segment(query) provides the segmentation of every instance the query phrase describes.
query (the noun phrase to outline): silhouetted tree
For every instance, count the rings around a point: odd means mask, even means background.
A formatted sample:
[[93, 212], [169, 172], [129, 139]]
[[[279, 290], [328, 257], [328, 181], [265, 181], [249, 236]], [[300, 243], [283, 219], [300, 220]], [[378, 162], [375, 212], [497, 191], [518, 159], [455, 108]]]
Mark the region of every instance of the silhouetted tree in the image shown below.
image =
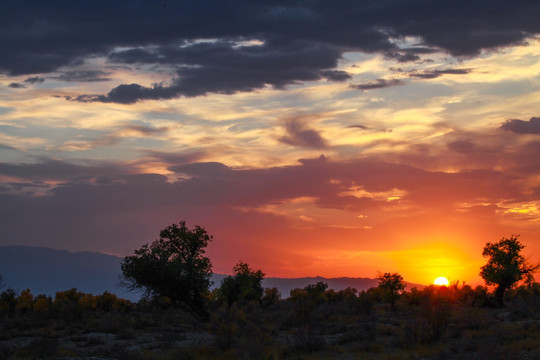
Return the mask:
[[484, 248], [482, 255], [488, 259], [487, 264], [481, 267], [480, 275], [485, 281], [487, 285], [497, 285], [495, 292], [495, 299], [498, 306], [504, 306], [503, 300], [504, 292], [522, 280], [530, 285], [534, 280], [533, 275], [538, 269], [540, 265], [531, 265], [520, 253], [524, 246], [518, 240], [518, 235], [513, 235], [509, 238], [502, 238], [499, 242], [493, 243], [487, 243]]
[[377, 276], [379, 283], [378, 288], [382, 290], [383, 295], [383, 299], [391, 304], [392, 311], [395, 311], [395, 303], [399, 296], [401, 291], [405, 289], [405, 285], [403, 281], [403, 277], [397, 273], [387, 273], [381, 274], [380, 272]]
[[7, 290], [3, 291], [0, 295], [0, 312], [2, 312], [13, 313], [15, 309], [16, 303], [16, 293], [14, 289], [8, 288]]
[[307, 298], [308, 300], [313, 302], [317, 304], [319, 304], [325, 301], [326, 299], [326, 292], [328, 288], [328, 284], [322, 281], [320, 281], [315, 284], [310, 284], [308, 285], [304, 288], [306, 292]]
[[125, 257], [122, 264], [122, 270], [125, 280], [125, 284], [130, 289], [146, 289], [152, 296], [168, 298], [176, 304], [195, 314], [208, 319], [208, 314], [205, 302], [205, 295], [208, 291], [212, 272], [210, 259], [204, 255], [206, 247], [212, 239], [202, 227], [197, 226], [192, 230], [187, 228], [183, 220], [177, 224], [173, 224], [160, 231], [160, 237], [149, 245], [145, 244], [131, 256]]
[[265, 308], [269, 306], [277, 304], [280, 301], [281, 297], [281, 292], [275, 287], [271, 287], [273, 288], [265, 288], [264, 290], [264, 294], [261, 301], [263, 307]]
[[223, 279], [219, 290], [220, 297], [230, 306], [235, 302], [241, 300], [245, 300], [250, 301], [255, 300], [260, 302], [263, 295], [263, 288], [261, 283], [265, 274], [260, 270], [256, 271], [250, 268], [248, 264], [239, 261], [233, 268], [234, 274]]

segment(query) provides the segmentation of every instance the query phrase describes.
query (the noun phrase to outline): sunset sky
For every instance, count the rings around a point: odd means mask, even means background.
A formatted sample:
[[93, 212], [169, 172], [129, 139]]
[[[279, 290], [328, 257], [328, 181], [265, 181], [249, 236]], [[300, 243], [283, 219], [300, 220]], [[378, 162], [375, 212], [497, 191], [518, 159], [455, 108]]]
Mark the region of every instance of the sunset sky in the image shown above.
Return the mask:
[[374, 277], [377, 272], [398, 272], [408, 281], [427, 284], [439, 276], [479, 285], [483, 245], [518, 233], [532, 262], [540, 262], [540, 1], [405, 1], [401, 0], [341, 1], [5, 1], [0, 4], [0, 245], [43, 246], [74, 251], [94, 251], [123, 256], [158, 237], [160, 229], [180, 220], [204, 227], [215, 238], [207, 250], [217, 273], [230, 273], [239, 259], [271, 276]]

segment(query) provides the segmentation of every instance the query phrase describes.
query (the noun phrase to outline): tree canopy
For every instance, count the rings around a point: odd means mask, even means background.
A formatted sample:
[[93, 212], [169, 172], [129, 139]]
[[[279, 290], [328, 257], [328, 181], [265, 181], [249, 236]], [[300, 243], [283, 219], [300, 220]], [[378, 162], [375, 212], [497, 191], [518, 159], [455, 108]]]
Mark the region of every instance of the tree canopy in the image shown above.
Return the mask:
[[487, 285], [497, 285], [495, 292], [495, 299], [498, 306], [502, 306], [504, 293], [508, 289], [512, 287], [522, 280], [529, 285], [534, 281], [533, 274], [538, 270], [539, 265], [531, 265], [521, 253], [524, 246], [518, 239], [519, 235], [513, 235], [509, 238], [503, 237], [500, 241], [493, 243], [487, 243], [484, 248], [482, 255], [488, 259], [486, 265], [482, 266], [480, 274], [485, 281]]
[[235, 302], [241, 300], [254, 301], [261, 301], [264, 291], [261, 283], [265, 275], [261, 270], [252, 270], [249, 265], [241, 261], [240, 261], [233, 267], [234, 276], [229, 276], [223, 279], [219, 290], [219, 294], [224, 301], [230, 306]]
[[378, 287], [383, 291], [383, 296], [384, 300], [390, 303], [393, 311], [395, 308], [395, 303], [399, 296], [401, 291], [405, 289], [406, 286], [403, 280], [403, 277], [397, 273], [387, 273], [381, 274], [380, 272], [377, 276], [379, 283]]
[[196, 226], [191, 230], [187, 228], [183, 220], [177, 224], [173, 224], [160, 231], [160, 238], [149, 244], [143, 245], [139, 250], [135, 250], [135, 255], [125, 257], [121, 267], [128, 289], [146, 289], [151, 296], [167, 298], [176, 304], [195, 314], [204, 317], [208, 316], [205, 304], [205, 295], [208, 291], [210, 284], [210, 278], [212, 274], [212, 265], [210, 259], [205, 256], [205, 249], [212, 238], [203, 227]]

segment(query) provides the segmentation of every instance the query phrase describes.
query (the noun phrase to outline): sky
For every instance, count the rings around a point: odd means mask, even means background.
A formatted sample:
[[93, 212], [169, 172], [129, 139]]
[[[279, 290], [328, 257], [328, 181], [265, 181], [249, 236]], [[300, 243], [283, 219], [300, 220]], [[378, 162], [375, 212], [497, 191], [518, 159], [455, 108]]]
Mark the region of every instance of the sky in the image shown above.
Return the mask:
[[505, 1], [350, 0], [224, 1], [20, 1], [2, 1], [0, 16], [0, 245], [42, 246], [73, 251], [97, 251], [123, 257], [157, 238], [161, 229], [185, 219], [188, 227], [203, 226], [214, 238], [207, 251], [216, 273], [230, 273], [239, 259], [273, 277], [375, 277], [378, 272], [398, 272], [408, 281], [427, 284], [439, 276], [479, 285], [483, 245], [517, 233], [525, 247], [522, 253], [535, 263], [540, 259], [540, 2], [535, 0]]

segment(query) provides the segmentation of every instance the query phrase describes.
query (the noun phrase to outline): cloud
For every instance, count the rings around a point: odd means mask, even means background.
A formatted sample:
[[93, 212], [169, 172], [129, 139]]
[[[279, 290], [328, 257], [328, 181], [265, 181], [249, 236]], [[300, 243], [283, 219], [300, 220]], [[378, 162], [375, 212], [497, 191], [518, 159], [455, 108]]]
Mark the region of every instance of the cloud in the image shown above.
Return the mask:
[[468, 140], [459, 140], [448, 143], [447, 145], [450, 150], [455, 151], [459, 153], [470, 153], [476, 150], [477, 148], [476, 144]]
[[11, 107], [4, 107], [0, 106], [0, 115], [7, 114], [16, 110], [15, 108]]
[[463, 75], [471, 73], [471, 69], [439, 69], [437, 70], [429, 70], [421, 72], [415, 72], [409, 73], [410, 78], [411, 77], [423, 79], [430, 79], [437, 78], [443, 75], [449, 74], [450, 75]]
[[166, 127], [162, 127], [156, 128], [140, 125], [127, 125], [122, 128], [119, 132], [129, 131], [137, 133], [143, 136], [150, 136], [166, 132], [169, 129]]
[[353, 125], [347, 126], [347, 128], [357, 128], [363, 130], [370, 131], [381, 132], [385, 133], [388, 132], [392, 132], [392, 130], [382, 129], [377, 129], [369, 127], [365, 125], [360, 124], [357, 124]]
[[[502, 189], [510, 196], [518, 197], [519, 192], [509, 181], [512, 177], [496, 171], [466, 171], [458, 173], [431, 172], [408, 166], [372, 160], [332, 161], [324, 157], [301, 160], [299, 165], [278, 167], [266, 169], [235, 169], [216, 162], [171, 165], [168, 170], [190, 176], [186, 179], [171, 184], [163, 175], [151, 174], [133, 175], [130, 165], [106, 164], [81, 166], [47, 159], [43, 163], [10, 165], [0, 163], [0, 174], [19, 178], [22, 184], [54, 183], [49, 199], [62, 195], [94, 202], [96, 193], [99, 199], [105, 199], [115, 193], [122, 197], [134, 197], [125, 204], [117, 204], [112, 207], [129, 207], [131, 202], [144, 206], [148, 205], [140, 199], [160, 194], [147, 204], [173, 204], [180, 198], [188, 208], [195, 205], [203, 207], [212, 204], [220, 204], [229, 206], [258, 206], [288, 199], [306, 197], [318, 199], [320, 204], [331, 207], [352, 206], [362, 202], [362, 197], [340, 195], [354, 187], [362, 187], [364, 192], [376, 194], [400, 189], [409, 198], [436, 196], [436, 200], [451, 203], [469, 196], [493, 198], [499, 196]], [[439, 187], [452, 189], [451, 194], [440, 194]], [[109, 206], [116, 202], [113, 196], [100, 206]], [[493, 184], [483, 188], [477, 188], [479, 183]], [[385, 204], [387, 199], [382, 199], [380, 204]]]
[[22, 88], [26, 88], [26, 86], [22, 84], [18, 83], [10, 83], [8, 86], [11, 88], [15, 88], [17, 89]]
[[526, 121], [518, 119], [512, 119], [508, 120], [503, 124], [501, 125], [501, 129], [515, 133], [520, 134], [540, 134], [540, 117], [531, 117], [529, 121]]
[[109, 73], [97, 70], [87, 70], [85, 71], [65, 71], [59, 76], [53, 78], [63, 81], [72, 82], [91, 82], [110, 81], [111, 79], [107, 77]]
[[110, 146], [116, 144], [125, 138], [134, 137], [150, 137], [167, 132], [169, 128], [165, 127], [154, 128], [141, 125], [125, 125], [112, 132], [100, 135], [100, 136], [92, 138], [80, 138], [76, 140], [71, 140], [66, 142], [59, 147], [59, 149], [71, 151], [76, 151], [92, 149], [99, 147]]
[[92, 166], [88, 166], [75, 165], [62, 161], [50, 159], [42, 159], [38, 162], [29, 164], [18, 164], [0, 163], [0, 174], [30, 182], [57, 181], [61, 183], [66, 182], [75, 183], [79, 181], [85, 181], [92, 178], [99, 177], [114, 177], [124, 172], [127, 168], [121, 165], [109, 165], [111, 164]]
[[301, 41], [287, 45], [287, 49], [283, 49], [283, 44], [266, 43], [262, 45], [245, 46], [239, 47], [229, 41], [197, 43], [179, 46], [163, 46], [151, 51], [138, 49], [121, 51], [111, 54], [110, 61], [127, 64], [155, 64], [170, 65], [183, 64], [176, 72], [176, 77], [168, 84], [155, 84], [149, 87], [136, 84], [123, 84], [113, 89], [107, 95], [82, 95], [72, 100], [84, 102], [92, 101], [131, 104], [141, 100], [158, 99], [168, 99], [182, 96], [189, 97], [204, 95], [210, 93], [233, 94], [239, 92], [248, 92], [270, 85], [278, 89], [300, 81], [313, 81], [325, 78], [332, 81], [344, 81], [351, 76], [345, 72], [331, 69], [336, 67], [340, 54], [338, 49], [331, 46]]
[[[497, 226], [484, 224], [497, 224], [496, 218], [506, 216], [503, 210], [525, 199], [536, 202], [538, 196], [527, 193], [528, 189], [518, 186], [522, 176], [493, 170], [440, 172], [397, 163], [395, 158], [386, 161], [376, 157], [342, 161], [323, 157], [300, 160], [298, 164], [268, 168], [235, 168], [216, 162], [204, 162], [205, 154], [181, 154], [148, 152], [146, 158], [134, 163], [94, 163], [87, 161], [85, 166], [44, 159], [34, 164], [0, 165], [0, 176], [15, 179], [0, 189], [0, 217], [2, 221], [0, 233], [3, 244], [18, 244], [48, 246], [73, 250], [94, 250], [126, 254], [157, 237], [159, 229], [181, 219], [191, 225], [200, 224], [216, 237], [208, 252], [217, 263], [234, 262], [240, 256], [249, 259], [249, 253], [266, 254], [282, 250], [285, 261], [294, 261], [296, 252], [305, 253], [305, 249], [328, 250], [388, 249], [403, 242], [404, 237], [411, 238], [445, 233], [445, 223], [450, 231], [455, 227], [456, 217], [464, 212], [467, 224], [476, 223], [487, 238], [501, 231]], [[144, 161], [161, 163], [175, 173], [168, 177], [157, 174], [137, 174], [137, 169]], [[528, 163], [537, 163], [533, 148]], [[304, 215], [315, 221], [298, 221]], [[262, 254], [261, 267], [267, 265]], [[425, 152], [425, 161], [432, 161]], [[482, 211], [475, 211], [480, 203]], [[32, 219], [32, 226], [28, 226], [28, 219]], [[373, 243], [372, 238], [382, 239]]]
[[164, 152], [163, 151], [147, 150], [146, 155], [153, 160], [155, 160], [169, 164], [170, 170], [172, 171], [176, 171], [175, 166], [184, 165], [189, 163], [193, 163], [199, 161], [208, 156], [208, 153], [204, 151], [193, 151], [181, 154]]
[[[332, 209], [367, 210], [389, 205], [387, 198], [379, 199], [377, 194], [399, 192], [402, 201], [426, 207], [453, 207], [455, 203], [477, 199], [494, 203], [503, 199], [515, 201], [521, 199], [520, 191], [511, 182], [516, 178], [497, 171], [487, 170], [452, 173], [431, 172], [408, 166], [372, 160], [334, 161], [323, 158], [305, 159], [299, 165], [278, 167], [266, 169], [235, 169], [216, 162], [170, 165], [169, 170], [188, 176], [179, 181], [169, 182], [165, 176], [155, 174], [133, 175], [131, 166], [110, 164], [80, 166], [49, 160], [38, 164], [0, 165], [0, 174], [20, 178], [19, 186], [29, 188], [46, 185], [50, 189], [46, 196], [36, 197], [5, 193], [2, 211], [12, 218], [18, 213], [16, 209], [27, 218], [32, 213], [49, 209], [38, 218], [58, 217], [55, 222], [62, 220], [65, 224], [78, 224], [82, 219], [71, 221], [80, 216], [89, 216], [100, 218], [117, 218], [119, 214], [128, 213], [133, 217], [155, 208], [166, 209], [176, 208], [199, 213], [210, 206], [259, 208], [264, 205], [299, 198], [313, 198], [317, 207]], [[342, 195], [356, 188], [362, 188], [363, 196]], [[67, 230], [65, 239], [70, 236]]]
[[329, 80], [334, 81], [344, 81], [352, 78], [352, 76], [348, 73], [344, 71], [334, 70], [326, 70], [328, 71], [323, 71], [321, 72], [322, 76], [323, 76]]
[[306, 119], [302, 117], [292, 117], [294, 118], [289, 118], [284, 121], [286, 135], [278, 140], [289, 145], [317, 149], [323, 149], [328, 147], [326, 140], [315, 130], [309, 128], [306, 123]]
[[399, 63], [412, 62], [418, 62], [422, 59], [419, 55], [431, 54], [439, 51], [435, 48], [423, 47], [412, 47], [410, 48], [403, 48], [396, 51], [389, 51], [384, 54], [386, 58], [393, 59], [397, 60]]
[[41, 77], [35, 76], [37, 77], [30, 77], [24, 80], [24, 82], [33, 84], [38, 83], [43, 83], [45, 79]]
[[368, 90], [384, 88], [403, 85], [405, 84], [405, 82], [399, 79], [392, 79], [388, 80], [384, 79], [377, 79], [374, 81], [372, 81], [361, 84], [352, 84], [348, 87], [353, 88], [359, 90]]
[[[76, 2], [68, 4], [53, 0], [45, 6], [39, 2], [15, 2], [3, 8], [4, 21], [0, 22], [2, 56], [0, 60], [0, 72], [11, 75], [50, 73], [67, 66], [82, 65], [88, 58], [107, 57], [109, 66], [140, 65], [152, 64], [175, 72], [169, 83], [152, 86], [125, 83], [105, 94], [84, 94], [72, 98], [78, 101], [118, 102], [128, 104], [143, 100], [165, 99], [183, 96], [199, 96], [209, 93], [229, 94], [256, 90], [268, 85], [279, 89], [291, 84], [325, 78], [334, 81], [345, 81], [349, 75], [335, 68], [345, 52], [380, 53], [399, 62], [420, 61], [422, 56], [438, 50], [456, 56], [475, 56], [482, 51], [521, 43], [540, 32], [540, 24], [534, 15], [540, 13], [540, 3], [524, 0], [510, 3], [502, 0], [489, 1], [473, 0], [459, 6], [452, 2], [441, 4], [423, 0], [412, 3], [394, 0], [385, 2], [348, 0], [338, 7], [319, 1], [308, 2], [293, 0], [284, 5], [276, 0], [248, 3], [235, 1], [219, 4], [191, 1], [168, 3], [166, 7], [141, 1], [119, 2], [113, 5], [98, 1], [89, 7]], [[98, 74], [64, 73], [67, 81], [102, 81], [107, 78]], [[419, 39], [419, 46], [400, 48], [394, 40], [407, 37]], [[441, 73], [419, 73], [415, 77], [433, 78]]]
[[350, 128], [358, 128], [364, 130], [368, 130], [369, 128], [367, 126], [359, 124], [355, 125], [351, 125], [347, 127]]

